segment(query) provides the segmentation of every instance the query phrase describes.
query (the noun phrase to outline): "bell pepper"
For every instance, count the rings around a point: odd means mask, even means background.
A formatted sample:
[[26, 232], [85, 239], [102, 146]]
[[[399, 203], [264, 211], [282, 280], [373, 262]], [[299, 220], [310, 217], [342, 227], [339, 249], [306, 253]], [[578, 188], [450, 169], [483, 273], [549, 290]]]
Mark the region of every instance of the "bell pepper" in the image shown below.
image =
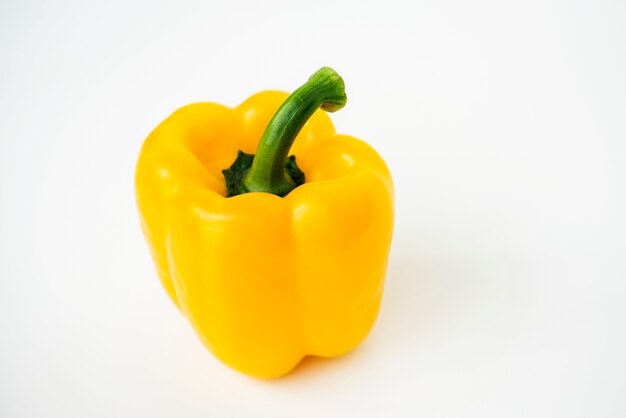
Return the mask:
[[335, 357], [351, 351], [367, 336], [379, 311], [393, 227], [394, 195], [391, 175], [383, 160], [369, 145], [353, 137], [337, 134], [327, 114], [343, 107], [347, 101], [341, 76], [325, 66], [292, 94], [269, 90], [254, 95], [234, 109], [210, 102], [192, 104], [175, 111], [147, 137], [140, 152], [135, 175], [136, 196], [142, 228], [161, 281], [170, 298], [190, 322], [204, 345], [229, 367], [253, 376], [269, 378], [287, 374], [306, 356]]

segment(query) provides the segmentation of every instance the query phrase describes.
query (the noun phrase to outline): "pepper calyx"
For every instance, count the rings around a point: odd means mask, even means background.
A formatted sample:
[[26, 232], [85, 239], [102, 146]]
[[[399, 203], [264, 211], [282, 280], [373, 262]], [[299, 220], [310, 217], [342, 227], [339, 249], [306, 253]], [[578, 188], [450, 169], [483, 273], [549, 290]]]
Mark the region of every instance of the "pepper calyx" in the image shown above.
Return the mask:
[[[249, 154], [242, 151], [238, 151], [237, 157], [231, 166], [227, 169], [222, 170], [225, 179], [226, 189], [226, 197], [232, 197], [249, 192], [247, 191], [242, 181], [252, 165], [254, 158], [254, 154]], [[290, 155], [285, 161], [285, 172], [297, 187], [305, 183], [305, 174], [300, 169], [297, 164], [295, 155]], [[286, 194], [279, 196], [284, 197]]]

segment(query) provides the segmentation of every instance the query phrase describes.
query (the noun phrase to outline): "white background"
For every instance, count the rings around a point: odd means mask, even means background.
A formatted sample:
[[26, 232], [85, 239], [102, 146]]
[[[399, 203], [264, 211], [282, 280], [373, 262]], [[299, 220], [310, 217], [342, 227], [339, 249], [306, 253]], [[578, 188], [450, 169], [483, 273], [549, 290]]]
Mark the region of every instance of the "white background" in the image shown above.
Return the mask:
[[[0, 12], [0, 417], [323, 417], [343, 416], [488, 417], [626, 417], [626, 1], [386, 1], [232, 2], [78, 2], [2, 0]], [[333, 66], [346, 80], [349, 104], [333, 116], [337, 129], [372, 143], [390, 166], [396, 183], [397, 214], [384, 301], [378, 322], [367, 340], [351, 354], [335, 360], [309, 360], [287, 377], [273, 381], [258, 381], [228, 369], [209, 354], [161, 289], [140, 231], [133, 190], [134, 164], [145, 136], [177, 107], [201, 100], [233, 105], [263, 89], [293, 90], [321, 65]]]

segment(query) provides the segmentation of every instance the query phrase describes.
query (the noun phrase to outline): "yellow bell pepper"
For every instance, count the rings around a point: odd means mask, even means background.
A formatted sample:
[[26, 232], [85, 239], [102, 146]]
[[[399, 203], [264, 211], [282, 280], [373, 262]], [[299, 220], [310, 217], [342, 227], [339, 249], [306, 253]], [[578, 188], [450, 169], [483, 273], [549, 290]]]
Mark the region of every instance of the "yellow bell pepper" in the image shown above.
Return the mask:
[[[307, 355], [333, 357], [349, 352], [365, 338], [374, 323], [380, 305], [393, 226], [394, 191], [390, 172], [378, 154], [367, 144], [350, 136], [336, 134], [328, 115], [317, 108], [333, 112], [347, 102], [342, 78], [327, 66], [316, 73], [291, 95], [275, 91], [260, 92], [233, 109], [213, 103], [190, 104], [174, 112], [149, 135], [142, 147], [136, 169], [136, 195], [142, 227], [163, 286], [208, 349], [224, 363], [246, 374], [266, 378], [285, 375]], [[286, 158], [290, 150], [298, 158]]]

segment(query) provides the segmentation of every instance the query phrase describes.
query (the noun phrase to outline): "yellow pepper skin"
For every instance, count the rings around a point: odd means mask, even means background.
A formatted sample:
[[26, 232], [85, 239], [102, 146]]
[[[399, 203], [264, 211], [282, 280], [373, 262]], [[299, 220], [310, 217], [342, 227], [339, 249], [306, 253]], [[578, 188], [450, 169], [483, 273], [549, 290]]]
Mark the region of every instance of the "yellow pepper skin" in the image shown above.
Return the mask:
[[170, 297], [190, 322], [205, 346], [225, 364], [243, 373], [262, 378], [278, 377], [289, 372], [306, 356], [335, 357], [353, 350], [367, 335], [374, 323], [380, 306], [393, 227], [394, 197], [392, 178], [386, 164], [369, 145], [353, 137], [337, 134], [327, 114], [321, 110], [316, 110], [297, 135], [290, 149], [307, 180], [283, 197], [263, 192], [250, 192], [227, 198], [223, 170], [233, 162], [239, 150], [254, 154], [269, 121], [289, 95], [276, 91], [266, 91], [254, 95], [235, 108], [209, 103], [192, 104], [177, 110], [149, 135], [142, 147], [136, 169], [136, 196], [142, 227], [161, 281]]

